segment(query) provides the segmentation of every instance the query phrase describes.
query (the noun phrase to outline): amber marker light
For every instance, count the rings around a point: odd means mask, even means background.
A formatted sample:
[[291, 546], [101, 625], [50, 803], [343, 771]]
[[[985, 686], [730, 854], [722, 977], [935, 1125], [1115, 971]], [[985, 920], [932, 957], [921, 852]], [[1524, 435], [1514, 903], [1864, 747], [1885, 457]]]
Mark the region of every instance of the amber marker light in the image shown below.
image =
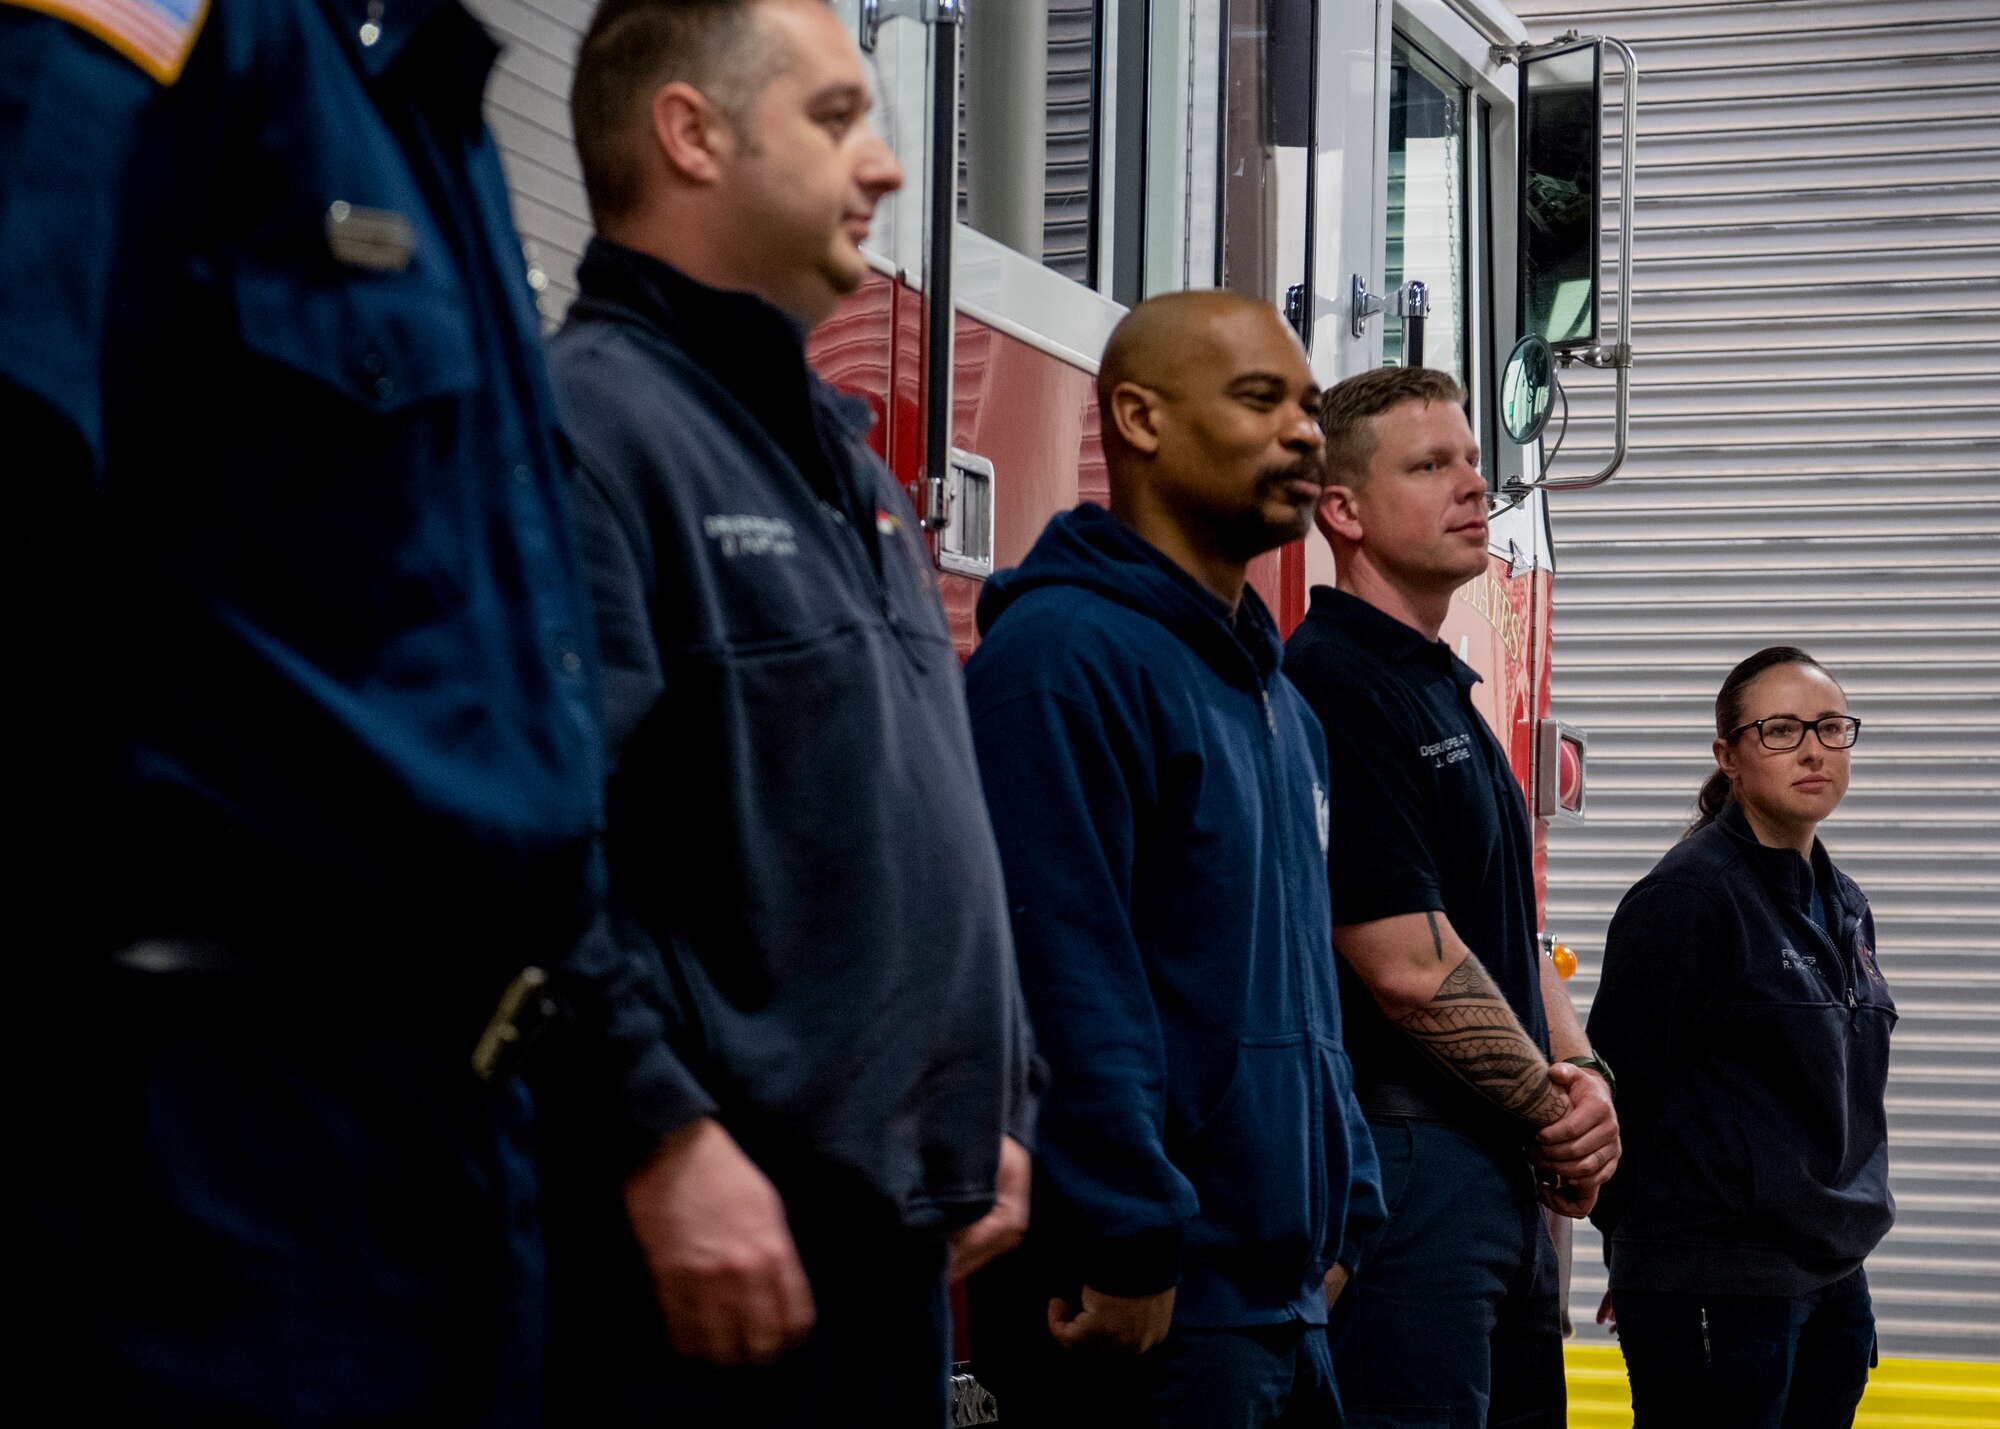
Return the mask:
[[1560, 979], [1569, 980], [1577, 970], [1578, 963], [1576, 955], [1567, 945], [1558, 942], [1551, 945], [1550, 956]]

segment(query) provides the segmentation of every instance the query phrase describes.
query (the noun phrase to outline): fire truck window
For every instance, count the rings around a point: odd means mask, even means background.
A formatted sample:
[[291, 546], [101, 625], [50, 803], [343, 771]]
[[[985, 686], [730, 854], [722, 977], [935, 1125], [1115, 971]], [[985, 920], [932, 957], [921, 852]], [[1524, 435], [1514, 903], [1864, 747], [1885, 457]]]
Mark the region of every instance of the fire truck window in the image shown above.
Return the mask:
[[1084, 285], [1096, 286], [1100, 23], [1096, 0], [990, 0], [966, 7], [966, 33], [960, 50], [961, 102], [958, 168], [958, 218], [987, 236]]
[[1307, 292], [1311, 231], [1310, 152], [1313, 111], [1314, 25], [1311, 0], [1229, 0], [1223, 83], [1226, 98], [1221, 183], [1223, 204], [1221, 282], [1225, 287], [1263, 297], [1283, 307], [1294, 287]]
[[1152, 0], [1148, 36], [1143, 295], [1220, 285], [1218, 226], [1222, 172], [1222, 92], [1227, 13], [1224, 0]]
[[[1391, 57], [1387, 189], [1386, 288], [1392, 293], [1408, 279], [1427, 284], [1430, 308], [1422, 348], [1422, 365], [1451, 372], [1470, 385], [1465, 348], [1467, 272], [1467, 106], [1465, 89], [1400, 36], [1396, 37]], [[1406, 365], [1404, 324], [1393, 311], [1385, 314], [1384, 363]]]

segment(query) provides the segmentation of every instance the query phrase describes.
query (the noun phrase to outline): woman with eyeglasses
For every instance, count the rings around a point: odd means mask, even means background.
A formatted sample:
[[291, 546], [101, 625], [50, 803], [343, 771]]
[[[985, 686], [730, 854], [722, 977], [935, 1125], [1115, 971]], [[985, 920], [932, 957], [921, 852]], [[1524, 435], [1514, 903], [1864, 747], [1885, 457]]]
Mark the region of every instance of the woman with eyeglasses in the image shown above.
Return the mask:
[[1715, 770], [1701, 789], [1692, 828], [1622, 900], [1607, 935], [1602, 977], [1587, 1028], [1593, 1049], [1616, 1070], [1624, 1159], [1592, 1215], [1605, 1237], [1611, 1286], [1599, 1315], [1621, 1338], [1639, 1429], [1832, 1429], [1850, 1425], [1874, 1358], [1874, 1319], [1862, 1261], [1892, 1225], [1884, 1101], [1894, 1004], [1878, 967], [1871, 911], [1859, 888], [1833, 864], [1816, 833], [1844, 798], [1860, 724], [1835, 678], [1801, 649], [1763, 649], [1732, 669], [1716, 697]]

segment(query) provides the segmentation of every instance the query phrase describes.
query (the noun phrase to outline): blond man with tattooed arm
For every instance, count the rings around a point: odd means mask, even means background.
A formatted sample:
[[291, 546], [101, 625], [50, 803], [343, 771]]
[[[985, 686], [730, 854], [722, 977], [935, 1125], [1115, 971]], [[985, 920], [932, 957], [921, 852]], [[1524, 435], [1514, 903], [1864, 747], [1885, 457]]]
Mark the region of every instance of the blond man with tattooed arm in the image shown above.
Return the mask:
[[1321, 402], [1330, 482], [1316, 522], [1336, 553], [1338, 585], [1314, 589], [1310, 613], [1288, 642], [1285, 669], [1320, 716], [1328, 737], [1333, 808], [1329, 868], [1347, 1047], [1355, 1063], [1357, 1094], [1377, 1143], [1391, 1217], [1336, 1305], [1329, 1331], [1345, 1406], [1371, 1424], [1465, 1424], [1561, 1427], [1565, 1413], [1558, 1274], [1541, 1204], [1577, 1218], [1587, 1213], [1620, 1154], [1608, 1069], [1593, 1056], [1559, 981], [1536, 947], [1531, 836], [1522, 794], [1501, 747], [1469, 698], [1478, 676], [1437, 639], [1454, 592], [1486, 568], [1486, 489], [1458, 383], [1442, 372], [1402, 367], [1368, 372], [1335, 386]]

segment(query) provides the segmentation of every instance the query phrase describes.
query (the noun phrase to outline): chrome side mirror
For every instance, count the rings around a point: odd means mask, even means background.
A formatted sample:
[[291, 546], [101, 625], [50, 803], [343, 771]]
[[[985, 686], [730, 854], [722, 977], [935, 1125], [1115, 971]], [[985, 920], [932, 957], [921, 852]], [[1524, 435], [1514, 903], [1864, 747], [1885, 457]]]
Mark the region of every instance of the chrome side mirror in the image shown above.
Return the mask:
[[[1522, 331], [1547, 343], [1561, 365], [1577, 362], [1615, 372], [1615, 401], [1611, 452], [1605, 465], [1587, 477], [1550, 477], [1551, 453], [1538, 480], [1509, 488], [1516, 498], [1530, 490], [1581, 490], [1602, 484], [1620, 468], [1627, 456], [1630, 418], [1631, 302], [1638, 66], [1630, 46], [1611, 36], [1585, 37], [1571, 31], [1553, 43], [1495, 48], [1495, 61], [1520, 63], [1522, 127], [1520, 281]], [[1618, 257], [1615, 340], [1601, 341], [1600, 213], [1603, 190], [1602, 61], [1607, 50], [1618, 59], [1622, 73], [1617, 235]]]
[[1551, 412], [1556, 383], [1554, 354], [1549, 342], [1537, 334], [1529, 333], [1516, 344], [1503, 370], [1500, 388], [1500, 411], [1502, 426], [1510, 440], [1524, 446], [1535, 441], [1546, 427]]

